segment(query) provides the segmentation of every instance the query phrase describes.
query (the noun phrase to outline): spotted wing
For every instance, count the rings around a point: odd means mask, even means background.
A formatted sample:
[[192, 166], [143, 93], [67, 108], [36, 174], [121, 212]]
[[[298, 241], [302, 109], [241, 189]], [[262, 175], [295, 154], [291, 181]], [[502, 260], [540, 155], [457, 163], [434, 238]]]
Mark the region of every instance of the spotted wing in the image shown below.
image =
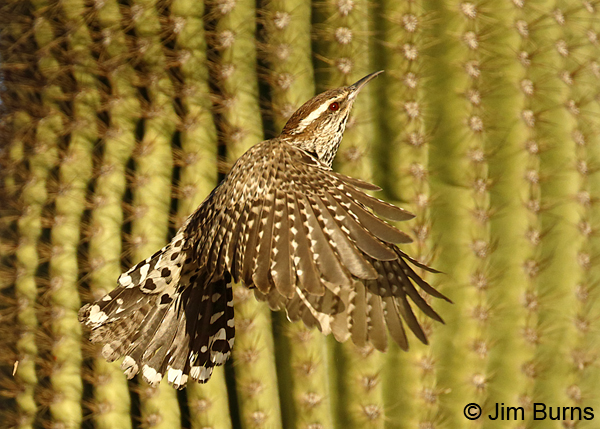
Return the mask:
[[285, 308], [291, 320], [302, 320], [309, 326], [315, 326], [341, 340], [351, 337], [359, 345], [370, 343], [383, 351], [387, 346], [385, 325], [400, 347], [407, 348], [404, 324], [424, 343], [426, 338], [413, 312], [415, 306], [433, 319], [442, 320], [422, 297], [421, 293], [447, 299], [420, 278], [411, 265], [433, 271], [408, 257], [395, 245], [412, 242], [410, 237], [382, 220], [377, 215], [396, 221], [410, 220], [413, 215], [402, 209], [366, 194], [364, 190], [378, 190], [374, 185], [333, 172], [303, 151], [287, 144], [274, 142], [257, 148], [252, 159], [261, 160], [243, 172], [234, 171], [235, 182], [223, 183], [224, 190], [229, 187], [229, 195], [239, 194], [224, 205], [212, 239], [201, 248], [213, 250], [208, 260], [209, 270], [227, 269], [235, 281], [243, 281], [246, 286], [256, 288], [256, 295], [277, 309]]

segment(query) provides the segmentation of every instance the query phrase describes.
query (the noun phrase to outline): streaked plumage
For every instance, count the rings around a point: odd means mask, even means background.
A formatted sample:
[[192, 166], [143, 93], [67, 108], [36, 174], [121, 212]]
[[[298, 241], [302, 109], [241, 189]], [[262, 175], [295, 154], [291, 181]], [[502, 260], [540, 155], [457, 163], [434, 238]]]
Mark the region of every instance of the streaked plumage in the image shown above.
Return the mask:
[[[377, 74], [372, 74], [353, 85], [328, 91], [310, 100], [293, 115], [279, 137], [259, 143], [242, 155], [222, 182], [187, 220], [168, 245], [120, 276], [117, 287], [105, 297], [80, 309], [80, 321], [92, 329], [91, 340], [104, 344], [102, 353], [110, 362], [125, 355], [122, 367], [129, 379], [139, 372], [154, 386], [164, 377], [177, 388], [185, 386], [188, 377], [205, 383], [210, 377], [213, 367], [224, 363], [230, 355], [234, 339], [234, 321], [231, 281], [242, 282], [273, 309], [285, 309], [291, 321], [300, 320], [343, 342], [350, 337], [359, 347], [369, 343], [383, 352], [387, 347], [386, 325], [395, 342], [407, 350], [405, 325], [424, 343], [426, 338], [413, 313], [409, 300], [432, 319], [442, 320], [415, 289], [439, 298], [447, 299], [421, 279], [410, 265], [434, 271], [407, 256], [395, 245], [410, 242], [410, 237], [380, 219], [378, 215], [393, 221], [408, 220], [414, 216], [404, 210], [368, 195], [363, 191], [380, 189], [373, 185], [336, 173], [331, 168], [351, 107], [360, 88]], [[338, 103], [335, 111], [330, 103]]]

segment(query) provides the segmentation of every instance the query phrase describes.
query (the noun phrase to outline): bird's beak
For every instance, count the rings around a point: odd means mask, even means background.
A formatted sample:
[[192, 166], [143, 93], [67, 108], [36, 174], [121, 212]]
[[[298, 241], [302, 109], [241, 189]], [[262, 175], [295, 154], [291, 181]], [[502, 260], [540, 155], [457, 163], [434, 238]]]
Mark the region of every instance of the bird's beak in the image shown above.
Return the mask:
[[364, 86], [370, 81], [376, 77], [380, 74], [383, 73], [383, 69], [379, 71], [375, 72], [368, 75], [364, 77], [348, 87], [352, 92], [353, 94], [357, 94], [362, 88]]

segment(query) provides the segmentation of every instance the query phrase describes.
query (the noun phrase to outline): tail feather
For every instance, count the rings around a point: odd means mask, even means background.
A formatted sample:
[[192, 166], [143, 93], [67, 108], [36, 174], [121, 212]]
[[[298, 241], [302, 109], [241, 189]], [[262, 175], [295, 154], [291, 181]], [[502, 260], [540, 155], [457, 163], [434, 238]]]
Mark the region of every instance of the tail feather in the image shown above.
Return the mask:
[[120, 276], [117, 281], [120, 287], [125, 288], [140, 288], [144, 293], [157, 294], [162, 292], [173, 284], [177, 284], [182, 275], [182, 269], [185, 264], [185, 259], [188, 253], [183, 249], [186, 242], [182, 228], [171, 241], [171, 242], [148, 258], [134, 266]]
[[[137, 362], [141, 362], [144, 353], [154, 338], [160, 338], [162, 342], [165, 340], [156, 334], [161, 326], [170, 307], [163, 305], [157, 305], [155, 295], [148, 296], [140, 295], [144, 303], [143, 309], [148, 311], [139, 310], [143, 318], [140, 323], [135, 323], [140, 319], [136, 317], [135, 322], [129, 322], [129, 331], [119, 338], [115, 338], [111, 343], [104, 344], [103, 355], [108, 358], [106, 354], [110, 352], [112, 361], [124, 355], [129, 356]], [[105, 329], [111, 330], [112, 326], [108, 324]], [[99, 341], [105, 343], [105, 338]]]
[[133, 326], [142, 324], [146, 315], [141, 312], [134, 313], [131, 318], [123, 318], [99, 327], [92, 330], [90, 337], [91, 343], [103, 343], [102, 356], [110, 362], [113, 362], [125, 354], [131, 342], [123, 339], [130, 338], [133, 334]]
[[[187, 306], [188, 312], [188, 319], [198, 319], [198, 324], [194, 334], [190, 334], [193, 354], [189, 358], [191, 377], [201, 382], [207, 382], [212, 372], [212, 366], [223, 364], [229, 357], [233, 346], [235, 331], [234, 327], [233, 298], [231, 283], [225, 279], [210, 283], [210, 287], [201, 298], [202, 302], [207, 302], [211, 311], [205, 312], [206, 316], [192, 311], [192, 306]], [[206, 366], [206, 370], [201, 370], [202, 363], [213, 363]]]
[[158, 385], [164, 376], [176, 388], [184, 387], [189, 377], [204, 383], [210, 379], [214, 365], [222, 365], [230, 356], [235, 334], [233, 320], [233, 297], [229, 275], [225, 272], [223, 278], [211, 279], [188, 259], [179, 233], [169, 245], [120, 276], [117, 288], [96, 302], [83, 306], [79, 313], [79, 320], [92, 329], [90, 341], [104, 344], [102, 352], [106, 360], [113, 361], [124, 356], [121, 368], [130, 379], [140, 371], [145, 381], [154, 386]]
[[[136, 356], [131, 356], [137, 361], [142, 361], [142, 374], [145, 380], [150, 384], [154, 386], [158, 385], [166, 371], [168, 350], [173, 347], [173, 343], [177, 333], [178, 322], [176, 312], [172, 305], [167, 311], [159, 327], [150, 340], [147, 345], [140, 344], [136, 350]], [[141, 357], [136, 359], [138, 352], [141, 352]]]
[[177, 326], [177, 330], [172, 342], [166, 353], [164, 361], [166, 365], [164, 374], [167, 374], [168, 382], [176, 388], [180, 388], [186, 384], [188, 377], [189, 371], [184, 371], [193, 346], [186, 341], [187, 330], [186, 329], [186, 324], [193, 326], [192, 321], [181, 317]]
[[131, 317], [141, 310], [147, 299], [144, 294], [156, 295], [166, 291], [179, 281], [186, 254], [183, 250], [184, 241], [183, 235], [180, 231], [169, 244], [156, 253], [119, 276], [117, 287], [96, 302], [85, 305], [80, 309], [79, 319], [92, 329], [96, 329], [124, 318]]

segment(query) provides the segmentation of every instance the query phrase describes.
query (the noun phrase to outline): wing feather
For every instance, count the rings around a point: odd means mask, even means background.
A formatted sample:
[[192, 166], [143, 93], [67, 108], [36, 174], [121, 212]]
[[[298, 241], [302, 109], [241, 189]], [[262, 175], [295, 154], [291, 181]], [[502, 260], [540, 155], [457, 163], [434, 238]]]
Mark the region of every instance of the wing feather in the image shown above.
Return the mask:
[[222, 278], [231, 265], [231, 254], [230, 250], [233, 239], [233, 234], [236, 228], [235, 227], [241, 214], [240, 203], [238, 200], [233, 207], [226, 209], [225, 222], [222, 228], [225, 232], [220, 247], [214, 273], [215, 278]]
[[274, 193], [268, 193], [263, 203], [260, 221], [256, 228], [260, 228], [257, 238], [257, 247], [255, 259], [253, 264], [252, 282], [264, 293], [268, 293], [271, 287], [271, 281], [269, 277], [269, 273], [271, 265], [273, 249], [273, 245], [272, 241], [273, 235], [274, 209], [273, 205]]
[[252, 276], [257, 256], [257, 251], [260, 229], [261, 215], [263, 208], [263, 204], [257, 201], [255, 201], [251, 208], [246, 227], [244, 232], [243, 239], [241, 246], [240, 245], [241, 251], [242, 280], [248, 285], [252, 285]]
[[382, 297], [383, 303], [383, 310], [386, 324], [392, 338], [402, 350], [407, 351], [408, 349], [408, 342], [401, 318], [398, 311], [394, 296]]
[[361, 254], [345, 233], [341, 230], [339, 225], [332, 216], [332, 213], [336, 213], [337, 206], [330, 206], [329, 209], [325, 206], [325, 202], [320, 198], [316, 197], [317, 207], [320, 214], [323, 219], [324, 230], [329, 235], [331, 243], [335, 243], [335, 248], [340, 258], [346, 269], [354, 276], [361, 279], [372, 279], [377, 277], [377, 272], [373, 267]]
[[437, 298], [443, 299], [451, 303], [452, 301], [435, 289], [421, 278], [403, 259], [408, 259], [412, 263], [428, 271], [432, 271], [429, 267], [422, 265], [424, 264], [416, 263], [412, 258], [408, 258], [407, 255], [402, 252], [398, 249], [399, 259], [401, 262], [402, 268], [406, 275], [408, 277], [414, 281], [419, 287], [427, 293]]
[[371, 344], [378, 350], [383, 352], [387, 350], [387, 332], [385, 328], [385, 324], [381, 297], [368, 291], [368, 288], [367, 291], [368, 319], [367, 327], [368, 325], [368, 337]]
[[291, 297], [294, 293], [295, 276], [292, 263], [292, 253], [290, 237], [290, 225], [294, 225], [290, 221], [289, 217], [287, 200], [285, 194], [277, 188], [274, 206], [274, 212], [275, 216], [274, 223], [273, 252], [274, 256], [271, 268], [271, 275], [273, 282], [280, 294], [286, 297]]
[[[348, 197], [361, 203], [372, 210], [377, 214], [387, 219], [394, 221], [404, 221], [412, 219], [416, 216], [406, 210], [371, 196], [354, 188], [351, 186], [344, 186], [343, 190]], [[346, 182], [345, 178], [341, 179]]]
[[292, 200], [293, 206], [288, 205], [288, 211], [290, 214], [290, 220], [294, 222], [292, 230], [293, 237], [292, 242], [292, 247], [294, 247], [293, 259], [298, 279], [298, 285], [309, 293], [321, 296], [324, 292], [324, 287], [321, 282], [319, 274], [317, 271], [306, 228], [306, 212], [301, 209], [296, 197]]
[[227, 244], [228, 248], [228, 259], [230, 262], [230, 272], [235, 282], [239, 283], [241, 277], [242, 259], [241, 248], [246, 229], [247, 221], [250, 212], [249, 203], [245, 203], [241, 212], [229, 243]]
[[[342, 230], [347, 230], [346, 234], [352, 239], [358, 248], [366, 254], [375, 259], [382, 260], [394, 260], [398, 257], [389, 247], [377, 239], [360, 225], [354, 219], [342, 206], [336, 199], [329, 194], [325, 194], [328, 203], [328, 207], [336, 207], [336, 210], [331, 212], [337, 222]], [[336, 216], [336, 211], [343, 213]]]
[[360, 282], [356, 281], [353, 289], [350, 293], [350, 301], [348, 313], [351, 319], [349, 330], [351, 334], [352, 340], [357, 347], [366, 347], [368, 337], [367, 320], [367, 312], [366, 291], [364, 285]]
[[298, 200], [303, 207], [307, 214], [306, 220], [311, 244], [311, 248], [321, 272], [321, 276], [325, 281], [338, 286], [349, 286], [352, 282], [341, 265], [331, 246], [329, 241], [324, 232], [321, 217], [321, 223], [319, 223], [320, 214], [313, 199], [304, 198]]
[[[439, 322], [443, 323], [443, 320], [423, 298], [418, 292], [412, 285], [408, 279], [408, 277], [404, 277], [403, 280], [404, 285], [403, 289], [403, 293], [409, 296], [413, 302], [417, 305], [419, 309], [425, 313], [426, 315]], [[401, 270], [400, 270], [401, 274], [405, 273]]]
[[428, 344], [428, 341], [424, 332], [418, 321], [415, 316], [413, 311], [405, 295], [398, 297], [395, 301], [398, 307], [398, 310], [402, 317], [406, 322], [408, 326], [418, 339], [424, 344]]
[[334, 195], [334, 198], [338, 198], [342, 206], [346, 207], [348, 212], [365, 228], [376, 237], [383, 241], [390, 243], [411, 243], [412, 239], [406, 234], [393, 227], [370, 213], [343, 193]]
[[331, 171], [331, 175], [344, 182], [358, 188], [366, 190], [375, 191], [379, 191], [382, 189], [378, 186], [370, 183], [357, 178], [355, 178]]

